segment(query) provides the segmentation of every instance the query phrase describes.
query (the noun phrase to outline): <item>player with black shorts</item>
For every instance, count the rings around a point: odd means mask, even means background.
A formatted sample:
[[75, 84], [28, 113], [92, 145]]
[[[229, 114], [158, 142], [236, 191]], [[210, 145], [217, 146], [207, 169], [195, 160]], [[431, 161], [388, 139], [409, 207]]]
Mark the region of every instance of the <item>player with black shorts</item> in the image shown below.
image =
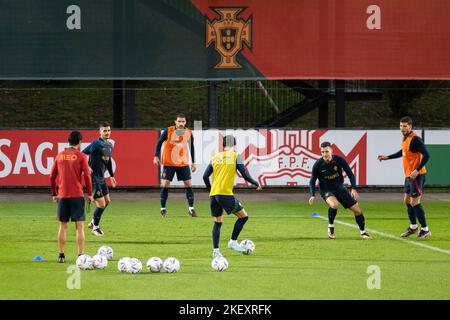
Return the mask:
[[[256, 187], [258, 191], [262, 190], [261, 186], [257, 181], [253, 180], [246, 170], [242, 159], [235, 150], [236, 141], [233, 136], [228, 135], [223, 138], [223, 151], [214, 156], [205, 171], [203, 177], [206, 186], [210, 192], [210, 203], [211, 213], [215, 221], [212, 232], [213, 248], [213, 257], [223, 256], [219, 250], [220, 231], [223, 221], [223, 214], [224, 210], [228, 214], [234, 214], [238, 218], [235, 223], [231, 237], [228, 243], [228, 248], [243, 253], [248, 251], [237, 242], [238, 237], [242, 230], [248, 219], [248, 214], [239, 201], [235, 198], [233, 190], [236, 173], [238, 170], [244, 179]], [[212, 174], [212, 186], [209, 178]]]
[[[335, 234], [334, 221], [337, 214], [339, 203], [346, 209], [352, 210], [360, 230], [360, 237], [364, 239], [372, 238], [365, 229], [365, 219], [359, 206], [357, 201], [358, 197], [358, 193], [356, 190], [356, 183], [354, 175], [346, 161], [341, 156], [333, 155], [333, 151], [330, 142], [324, 142], [320, 145], [321, 149], [322, 158], [316, 161], [313, 167], [309, 186], [310, 194], [309, 204], [312, 205], [315, 199], [315, 188], [316, 180], [319, 179], [319, 188], [322, 197], [329, 207], [328, 214], [329, 225], [328, 226], [328, 237], [335, 240]], [[352, 188], [350, 194], [344, 184], [343, 170], [347, 174]]]
[[82, 137], [81, 133], [77, 131], [70, 132], [69, 139], [69, 147], [57, 155], [51, 170], [50, 181], [53, 201], [58, 201], [57, 218], [60, 224], [58, 234], [59, 256], [57, 261], [61, 263], [65, 262], [65, 253], [64, 253], [67, 230], [67, 222], [72, 221], [76, 222], [77, 234], [78, 255], [83, 254], [85, 237], [84, 232], [85, 211], [84, 210], [84, 198], [82, 182], [83, 175], [86, 187], [87, 186], [89, 200], [93, 202], [92, 191], [92, 185], [90, 177], [90, 171], [87, 158], [84, 154], [79, 151]]
[[[388, 156], [384, 155], [379, 155], [378, 160], [383, 161], [403, 157], [403, 165], [405, 177], [404, 188], [404, 201], [407, 207], [407, 211], [410, 222], [410, 226], [400, 236], [406, 238], [413, 234], [418, 233], [418, 238], [423, 239], [429, 238], [432, 234], [427, 225], [424, 208], [421, 203], [427, 171], [425, 165], [428, 161], [430, 156], [422, 140], [416, 133], [412, 131], [412, 119], [409, 117], [403, 117], [400, 121], [400, 128], [402, 135], [402, 149], [395, 153]], [[421, 225], [421, 229], [419, 233], [418, 231], [417, 219]]]
[[[160, 197], [161, 209], [160, 208], [161, 217], [165, 218], [167, 214], [166, 204], [168, 197], [170, 185], [176, 173], [177, 181], [183, 181], [186, 193], [186, 197], [188, 202], [188, 214], [192, 217], [198, 217], [194, 207], [194, 193], [192, 187], [191, 171], [196, 172], [195, 158], [194, 139], [192, 131], [185, 126], [187, 122], [185, 115], [180, 113], [175, 116], [175, 125], [164, 130], [159, 139], [156, 146], [153, 163], [158, 166], [163, 165], [161, 175], [161, 193]], [[191, 164], [189, 164], [189, 150], [191, 157]], [[164, 143], [164, 146], [161, 160], [161, 150]]]
[[94, 198], [96, 205], [96, 209], [92, 221], [87, 225], [92, 230], [92, 234], [96, 236], [103, 236], [104, 232], [100, 227], [100, 221], [104, 212], [111, 201], [109, 194], [109, 190], [105, 180], [105, 172], [108, 171], [112, 187], [115, 188], [117, 184], [114, 174], [112, 164], [112, 156], [113, 144], [109, 141], [111, 134], [111, 129], [110, 124], [106, 122], [102, 122], [99, 126], [100, 137], [83, 150], [83, 153], [89, 155], [89, 165], [92, 171], [92, 181], [94, 192]]

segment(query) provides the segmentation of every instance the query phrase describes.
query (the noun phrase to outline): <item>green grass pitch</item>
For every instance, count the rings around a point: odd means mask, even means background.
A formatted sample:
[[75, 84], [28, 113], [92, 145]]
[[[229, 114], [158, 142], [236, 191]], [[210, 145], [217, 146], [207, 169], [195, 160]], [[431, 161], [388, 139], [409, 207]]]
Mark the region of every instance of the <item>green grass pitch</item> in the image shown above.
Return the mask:
[[[358, 229], [336, 224], [336, 240], [329, 240], [326, 235], [327, 221], [310, 215], [314, 211], [326, 218], [328, 208], [321, 202], [311, 207], [301, 202], [244, 202], [250, 217], [239, 239], [252, 239], [257, 246], [254, 254], [246, 256], [226, 248], [236, 217], [226, 215], [221, 234], [221, 250], [230, 263], [227, 272], [217, 273], [211, 267], [211, 231], [213, 223], [207, 202], [196, 203], [199, 218], [189, 218], [185, 201], [168, 201], [168, 218], [160, 219], [158, 202], [113, 202], [104, 215], [102, 223], [106, 236], [102, 238], [94, 237], [86, 227], [86, 253], [93, 256], [101, 245], [108, 244], [114, 249], [114, 258], [104, 270], [81, 271], [81, 289], [69, 290], [66, 284], [69, 276], [66, 269], [75, 263], [76, 253], [75, 230], [73, 223], [69, 227], [65, 264], [56, 263], [57, 254], [55, 204], [40, 202], [0, 202], [0, 299], [205, 299], [209, 300], [234, 299], [450, 299], [450, 254], [377, 235], [371, 240], [360, 240]], [[409, 225], [402, 202], [373, 202], [361, 201], [361, 206], [365, 215], [367, 228], [397, 236]], [[421, 242], [430, 246], [450, 251], [450, 204], [446, 202], [425, 202], [424, 204], [433, 238]], [[181, 270], [174, 274], [146, 272], [145, 263], [150, 256], [177, 257], [181, 263]], [[144, 265], [143, 273], [134, 275], [120, 273], [117, 269], [117, 261], [122, 256], [138, 257]], [[371, 264], [380, 267], [380, 289], [368, 289], [368, 268]], [[341, 208], [336, 220], [356, 225], [352, 213]], [[33, 262], [32, 258], [37, 255], [43, 256], [45, 261]], [[418, 241], [415, 236], [409, 242]]]

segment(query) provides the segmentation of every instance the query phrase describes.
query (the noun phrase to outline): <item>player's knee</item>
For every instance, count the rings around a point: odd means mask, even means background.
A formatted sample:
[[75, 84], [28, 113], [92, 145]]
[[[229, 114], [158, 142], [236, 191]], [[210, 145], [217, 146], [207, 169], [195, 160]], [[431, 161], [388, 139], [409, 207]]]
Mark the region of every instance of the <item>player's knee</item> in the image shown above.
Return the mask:
[[330, 208], [334, 209], [338, 209], [339, 205], [338, 203], [332, 202], [334, 203], [329, 204]]

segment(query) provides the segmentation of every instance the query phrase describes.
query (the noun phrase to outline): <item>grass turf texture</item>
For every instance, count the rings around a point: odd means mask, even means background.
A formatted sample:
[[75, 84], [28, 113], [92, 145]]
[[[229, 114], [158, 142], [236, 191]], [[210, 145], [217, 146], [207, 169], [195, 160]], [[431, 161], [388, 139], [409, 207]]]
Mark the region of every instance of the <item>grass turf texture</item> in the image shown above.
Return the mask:
[[[328, 222], [311, 216], [313, 211], [327, 217], [327, 207], [321, 202], [311, 207], [301, 202], [244, 202], [250, 218], [238, 240], [251, 239], [256, 243], [255, 254], [246, 256], [226, 248], [236, 217], [226, 216], [221, 232], [221, 250], [230, 263], [227, 272], [217, 273], [211, 267], [211, 233], [213, 221], [209, 214], [209, 205], [205, 202], [196, 203], [199, 218], [188, 217], [186, 202], [168, 201], [168, 218], [160, 218], [158, 202], [123, 202], [115, 201], [105, 212], [102, 223], [106, 236], [101, 238], [92, 236], [86, 227], [86, 253], [93, 256], [101, 245], [108, 244], [114, 249], [114, 258], [104, 270], [81, 271], [81, 290], [67, 290], [66, 283], [69, 275], [66, 270], [76, 259], [75, 227], [71, 222], [68, 231], [65, 265], [56, 263], [57, 254], [55, 204], [39, 202], [0, 202], [0, 299], [123, 299], [370, 299], [450, 299], [450, 255], [375, 235], [375, 240], [361, 240], [357, 229], [336, 225], [336, 240], [329, 240], [326, 234]], [[402, 202], [365, 202], [361, 203], [368, 228], [398, 236], [409, 224]], [[450, 204], [445, 202], [424, 202], [433, 237], [423, 243], [450, 251]], [[180, 260], [181, 270], [174, 274], [146, 272], [145, 262], [152, 256], [166, 257], [173, 256]], [[137, 257], [143, 262], [144, 273], [135, 275], [119, 273], [116, 262], [123, 256]], [[367, 267], [375, 264], [381, 268], [381, 290], [368, 290], [367, 285]], [[352, 213], [339, 208], [337, 220], [355, 224]], [[44, 256], [44, 261], [32, 262], [32, 258], [37, 255]], [[414, 235], [411, 241], [418, 241]]]

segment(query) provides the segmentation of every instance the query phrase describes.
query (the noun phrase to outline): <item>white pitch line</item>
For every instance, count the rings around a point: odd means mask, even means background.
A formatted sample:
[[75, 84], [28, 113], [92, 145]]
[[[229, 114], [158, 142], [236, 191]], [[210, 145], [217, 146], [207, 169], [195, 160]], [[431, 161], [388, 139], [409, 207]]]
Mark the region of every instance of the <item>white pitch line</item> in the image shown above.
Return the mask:
[[[400, 241], [410, 244], [425, 248], [430, 250], [446, 254], [450, 254], [450, 250], [447, 250], [432, 246], [415, 241], [408, 240], [404, 238], [399, 237], [389, 234], [372, 229], [365, 229], [370, 233], [379, 235], [383, 237]], [[358, 229], [359, 231], [359, 227], [356, 226], [348, 223], [335, 220], [334, 222], [351, 228]], [[323, 217], [319, 215], [315, 216], [317, 217], [328, 222], [328, 218]]]

